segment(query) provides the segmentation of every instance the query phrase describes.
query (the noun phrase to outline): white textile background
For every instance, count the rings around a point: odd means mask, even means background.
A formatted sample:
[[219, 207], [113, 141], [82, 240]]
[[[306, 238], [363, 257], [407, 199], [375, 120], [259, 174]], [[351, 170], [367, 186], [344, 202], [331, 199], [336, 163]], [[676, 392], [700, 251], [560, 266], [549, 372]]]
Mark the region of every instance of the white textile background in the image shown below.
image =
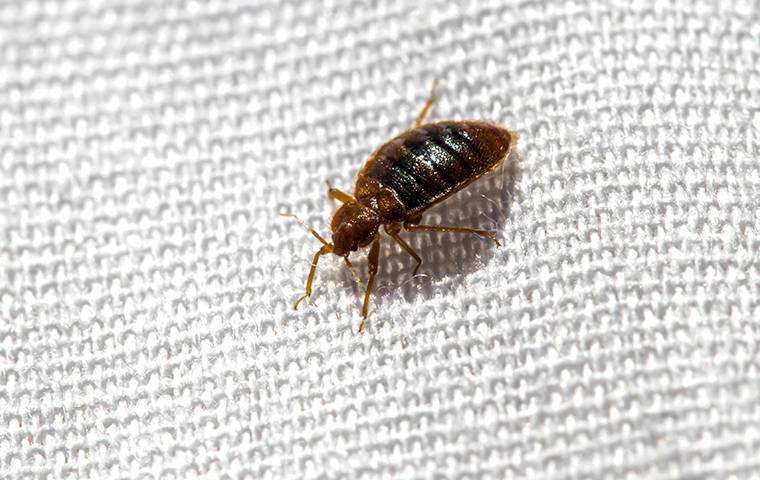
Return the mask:
[[[7, 0], [0, 2], [0, 475], [4, 478], [273, 478], [760, 478], [760, 5], [754, 1], [400, 1], [285, 1]], [[414, 262], [394, 245], [385, 242], [366, 334], [356, 334], [360, 307], [351, 279], [336, 256], [322, 260], [312, 297], [296, 313], [290, 305], [301, 292], [317, 241], [280, 211], [295, 212], [326, 235], [334, 203], [326, 197], [325, 178], [346, 190], [372, 149], [412, 124], [435, 78], [440, 92], [430, 120], [475, 118], [499, 121], [520, 132], [520, 145], [504, 167], [429, 214], [427, 222], [488, 227], [504, 242], [501, 250], [481, 239], [445, 234], [406, 235], [423, 256], [422, 276], [408, 279]]]

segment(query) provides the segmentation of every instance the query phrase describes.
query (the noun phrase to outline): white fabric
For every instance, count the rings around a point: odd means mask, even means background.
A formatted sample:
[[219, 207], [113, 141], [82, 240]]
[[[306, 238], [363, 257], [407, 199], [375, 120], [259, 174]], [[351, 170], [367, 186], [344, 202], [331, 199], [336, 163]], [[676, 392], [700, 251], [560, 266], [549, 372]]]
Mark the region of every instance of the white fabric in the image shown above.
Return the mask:
[[[254, 1], [21, 0], [0, 2], [0, 475], [10, 478], [760, 478], [760, 9], [755, 1], [374, 1]], [[326, 197], [325, 179], [346, 190], [372, 149], [413, 123], [435, 78], [440, 92], [430, 120], [475, 118], [499, 121], [520, 132], [519, 147], [506, 166], [426, 215], [427, 223], [481, 226], [495, 232], [504, 245], [450, 234], [404, 234], [424, 258], [419, 277], [409, 280], [414, 261], [386, 239], [366, 333], [357, 335], [360, 306], [351, 278], [337, 256], [321, 260], [312, 299], [293, 311], [318, 242], [283, 212], [295, 212], [326, 236], [335, 203]], [[356, 265], [366, 280], [364, 255], [356, 255]]]

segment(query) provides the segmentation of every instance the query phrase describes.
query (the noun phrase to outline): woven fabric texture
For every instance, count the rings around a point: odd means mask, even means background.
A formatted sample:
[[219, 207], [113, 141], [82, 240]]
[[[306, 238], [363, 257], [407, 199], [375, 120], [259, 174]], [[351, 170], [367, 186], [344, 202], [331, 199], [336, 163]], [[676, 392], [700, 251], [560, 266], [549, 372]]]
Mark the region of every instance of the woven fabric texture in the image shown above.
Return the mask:
[[[760, 5], [755, 1], [608, 0], [434, 1], [284, 1], [8, 0], [0, 2], [0, 477], [12, 479], [371, 478], [760, 478]], [[413, 123], [436, 78], [440, 87], [430, 120], [475, 118], [498, 121], [521, 133], [518, 146], [501, 168], [426, 214], [426, 223], [487, 227], [502, 241], [502, 249], [481, 238], [450, 234], [403, 234], [424, 259], [418, 277], [410, 278], [413, 260], [385, 236], [366, 332], [359, 336], [360, 300], [351, 277], [337, 256], [321, 259], [313, 297], [293, 311], [319, 242], [283, 212], [293, 212], [326, 236], [335, 202], [326, 197], [325, 179], [347, 191], [370, 151]], [[361, 253], [352, 257], [364, 282], [367, 263]]]

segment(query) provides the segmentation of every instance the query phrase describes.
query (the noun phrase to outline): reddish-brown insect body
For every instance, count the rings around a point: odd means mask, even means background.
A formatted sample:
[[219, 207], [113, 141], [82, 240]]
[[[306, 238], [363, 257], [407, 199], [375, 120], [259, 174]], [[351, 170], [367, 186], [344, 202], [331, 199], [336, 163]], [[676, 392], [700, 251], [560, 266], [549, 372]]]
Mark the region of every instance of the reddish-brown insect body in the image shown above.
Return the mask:
[[354, 188], [353, 196], [328, 185], [328, 195], [344, 204], [333, 215], [331, 226], [333, 243], [328, 243], [312, 229], [308, 229], [324, 244], [314, 256], [306, 286], [306, 293], [297, 300], [294, 307], [311, 294], [312, 283], [319, 257], [327, 252], [342, 256], [356, 279], [348, 257], [349, 253], [369, 245], [368, 266], [369, 272], [362, 312], [361, 332], [367, 315], [369, 296], [378, 267], [379, 253], [380, 227], [417, 261], [416, 272], [422, 260], [399, 234], [401, 229], [468, 233], [475, 234], [499, 243], [493, 235], [484, 230], [460, 227], [420, 225], [421, 214], [433, 205], [449, 197], [483, 175], [493, 170], [505, 158], [517, 139], [516, 134], [497, 124], [485, 121], [446, 121], [423, 125], [423, 120], [435, 98], [435, 86], [413, 128], [404, 132], [378, 148], [360, 170]]

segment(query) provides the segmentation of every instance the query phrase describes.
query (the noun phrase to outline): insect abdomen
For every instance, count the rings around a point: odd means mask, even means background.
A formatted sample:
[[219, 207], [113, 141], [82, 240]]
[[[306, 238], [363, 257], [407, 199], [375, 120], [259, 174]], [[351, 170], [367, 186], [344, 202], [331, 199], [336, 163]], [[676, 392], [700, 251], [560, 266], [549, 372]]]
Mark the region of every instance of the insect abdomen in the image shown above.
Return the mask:
[[386, 188], [394, 192], [408, 214], [423, 210], [440, 200], [462, 188], [472, 181], [491, 170], [506, 156], [512, 141], [511, 133], [504, 128], [491, 123], [479, 121], [453, 121], [429, 124], [403, 133], [379, 148], [372, 156], [359, 174], [355, 189], [357, 199], [372, 195], [380, 188]]

